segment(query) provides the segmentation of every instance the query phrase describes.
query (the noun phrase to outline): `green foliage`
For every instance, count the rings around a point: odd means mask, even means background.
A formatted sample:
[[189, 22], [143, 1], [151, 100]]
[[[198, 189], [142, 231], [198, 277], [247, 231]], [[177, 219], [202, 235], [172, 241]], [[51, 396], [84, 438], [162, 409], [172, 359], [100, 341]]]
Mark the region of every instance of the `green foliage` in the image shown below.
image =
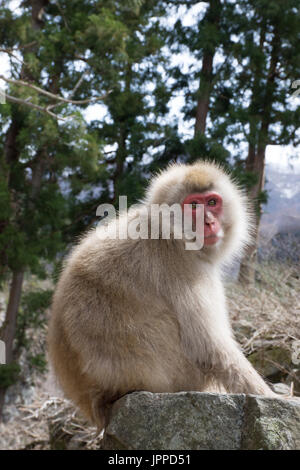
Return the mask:
[[[25, 334], [28, 329], [40, 329], [45, 327], [46, 319], [46, 311], [50, 305], [53, 292], [50, 290], [45, 290], [37, 289], [28, 292], [22, 296], [21, 307], [18, 317], [16, 337], [17, 343], [17, 349], [30, 347], [30, 341]], [[38, 354], [36, 358], [36, 363], [42, 363], [42, 358]], [[35, 361], [34, 356], [29, 356], [33, 362]]]
[[9, 189], [6, 181], [3, 176], [0, 176], [0, 210], [1, 218], [5, 219], [9, 218], [11, 210], [10, 208], [10, 204]]
[[192, 162], [198, 159], [203, 159], [212, 160], [224, 164], [227, 162], [229, 156], [229, 152], [220, 144], [213, 140], [208, 138], [202, 134], [197, 134], [194, 138], [186, 142], [187, 150], [190, 156], [189, 158], [189, 162]]
[[177, 65], [171, 71], [174, 81], [173, 89], [184, 93], [185, 101], [183, 109], [186, 119], [195, 119], [197, 102], [201, 94], [201, 88], [207, 79], [203, 74], [203, 60], [206, 53], [211, 54], [214, 62], [209, 93], [209, 111], [206, 125], [205, 138], [189, 143], [192, 158], [198, 153], [203, 156], [207, 153], [208, 159], [216, 151], [216, 159], [225, 162], [226, 158], [221, 149], [215, 148], [216, 143], [230, 150], [231, 158], [226, 157], [242, 184], [249, 188], [254, 186], [257, 175], [251, 173], [251, 163], [245, 173], [245, 161], [250, 144], [255, 155], [271, 143], [286, 145], [292, 142], [299, 143], [297, 131], [300, 124], [300, 110], [291, 100], [289, 77], [299, 77], [299, 53], [295, 43], [300, 26], [299, 5], [296, 0], [282, 1], [261, 1], [244, 0], [236, 2], [211, 2], [203, 9], [192, 26], [184, 26], [180, 17], [169, 36], [168, 43], [174, 52], [189, 51], [194, 59], [193, 65], [187, 72]]
[[19, 365], [15, 362], [12, 362], [9, 364], [0, 365], [0, 390], [1, 388], [5, 389], [10, 386], [14, 384], [19, 380], [20, 372], [21, 370]]
[[123, 177], [118, 186], [118, 193], [121, 195], [126, 195], [127, 199], [128, 207], [139, 202], [143, 198], [145, 189], [147, 183], [147, 179], [140, 174], [136, 169], [129, 169]]
[[45, 373], [47, 369], [47, 362], [45, 354], [40, 354], [42, 353], [34, 355], [29, 355], [28, 359], [29, 365], [31, 368], [36, 370], [41, 373]]

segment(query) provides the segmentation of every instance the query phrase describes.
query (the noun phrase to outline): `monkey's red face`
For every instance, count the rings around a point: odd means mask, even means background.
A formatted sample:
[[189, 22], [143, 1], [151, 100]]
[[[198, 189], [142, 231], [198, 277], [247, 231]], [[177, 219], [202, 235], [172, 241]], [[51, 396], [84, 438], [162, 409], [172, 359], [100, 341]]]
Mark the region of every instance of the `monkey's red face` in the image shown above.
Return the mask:
[[223, 231], [221, 226], [222, 204], [222, 197], [218, 193], [210, 191], [202, 193], [194, 193], [187, 196], [182, 203], [183, 210], [186, 212], [191, 212], [193, 221], [195, 224], [198, 209], [199, 212], [200, 204], [204, 205], [204, 246], [213, 245], [217, 243], [223, 236]]

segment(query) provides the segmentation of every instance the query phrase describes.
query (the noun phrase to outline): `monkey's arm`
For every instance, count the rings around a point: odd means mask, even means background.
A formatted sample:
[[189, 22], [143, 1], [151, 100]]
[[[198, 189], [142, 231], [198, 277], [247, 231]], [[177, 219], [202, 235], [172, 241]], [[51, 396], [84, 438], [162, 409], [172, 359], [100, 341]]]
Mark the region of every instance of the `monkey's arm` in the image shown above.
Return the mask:
[[228, 393], [241, 393], [261, 395], [272, 397], [278, 397], [278, 395], [273, 392], [243, 354], [238, 345], [232, 339], [232, 343], [229, 347], [223, 344], [222, 351], [219, 352], [220, 360], [219, 365], [220, 369], [217, 367], [217, 375]]
[[191, 361], [196, 364], [203, 379], [204, 387], [209, 383], [222, 384], [228, 393], [241, 393], [271, 396], [277, 396], [264, 381], [244, 355], [234, 338], [228, 317], [223, 289], [217, 278], [212, 282], [206, 282], [202, 278], [200, 286], [197, 290], [186, 288], [177, 300], [177, 315], [180, 325], [182, 347], [184, 352]]

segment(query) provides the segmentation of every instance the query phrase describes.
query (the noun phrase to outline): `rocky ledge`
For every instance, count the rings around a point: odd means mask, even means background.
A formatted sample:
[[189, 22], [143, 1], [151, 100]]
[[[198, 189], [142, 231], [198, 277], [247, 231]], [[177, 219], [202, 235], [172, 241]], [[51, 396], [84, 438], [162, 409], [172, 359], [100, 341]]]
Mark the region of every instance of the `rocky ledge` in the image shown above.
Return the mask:
[[114, 404], [110, 422], [105, 432], [102, 448], [113, 450], [156, 450], [245, 449], [252, 450], [256, 449], [289, 450], [300, 449], [300, 399], [278, 399], [255, 396], [218, 394], [214, 393], [184, 392], [171, 394], [163, 393], [136, 392], [123, 397]]

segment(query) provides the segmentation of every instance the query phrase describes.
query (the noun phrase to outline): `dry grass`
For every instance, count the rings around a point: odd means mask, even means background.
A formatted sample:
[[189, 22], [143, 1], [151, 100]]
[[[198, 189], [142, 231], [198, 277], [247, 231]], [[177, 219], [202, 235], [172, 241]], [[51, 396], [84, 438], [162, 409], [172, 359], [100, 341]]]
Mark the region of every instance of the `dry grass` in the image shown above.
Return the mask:
[[31, 404], [18, 406], [19, 415], [13, 420], [5, 424], [0, 424], [0, 450], [7, 449], [50, 449], [51, 445], [49, 439], [49, 422], [51, 426], [51, 436], [55, 438], [56, 446], [63, 442], [68, 442], [68, 448], [81, 448], [93, 450], [99, 449], [102, 437], [97, 432], [96, 428], [88, 425], [69, 401], [59, 397], [51, 397], [46, 393], [37, 388], [34, 398]]
[[297, 267], [273, 263], [269, 263], [260, 268], [258, 273], [260, 281], [246, 289], [241, 284], [228, 284], [227, 288], [228, 304], [232, 323], [237, 338], [247, 355], [263, 348], [280, 347], [289, 351], [297, 363], [297, 352], [300, 364], [300, 300], [299, 296], [300, 288], [300, 274]]

